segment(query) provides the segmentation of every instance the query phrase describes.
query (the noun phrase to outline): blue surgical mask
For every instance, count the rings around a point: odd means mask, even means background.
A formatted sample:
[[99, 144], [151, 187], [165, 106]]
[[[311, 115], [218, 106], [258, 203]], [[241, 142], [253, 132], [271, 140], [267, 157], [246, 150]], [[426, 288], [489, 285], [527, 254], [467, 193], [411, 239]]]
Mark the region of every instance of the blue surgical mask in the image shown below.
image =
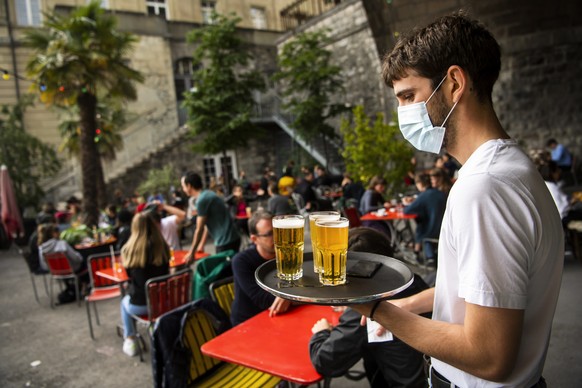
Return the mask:
[[440, 152], [445, 132], [445, 124], [458, 102], [455, 103], [440, 127], [434, 127], [429, 116], [426, 105], [430, 100], [448, 76], [445, 75], [426, 102], [421, 102], [404, 106], [398, 107], [398, 117], [400, 130], [405, 138], [418, 150], [437, 154]]

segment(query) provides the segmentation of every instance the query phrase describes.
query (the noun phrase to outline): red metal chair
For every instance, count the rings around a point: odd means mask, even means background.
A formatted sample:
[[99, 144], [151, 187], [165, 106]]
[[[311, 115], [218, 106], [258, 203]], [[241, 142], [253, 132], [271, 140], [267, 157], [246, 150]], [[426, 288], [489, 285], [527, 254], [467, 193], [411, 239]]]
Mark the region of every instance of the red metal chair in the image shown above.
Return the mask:
[[80, 306], [79, 278], [87, 273], [87, 268], [77, 273], [74, 272], [66, 256], [63, 252], [56, 252], [52, 253], [44, 253], [44, 257], [51, 275], [49, 298], [50, 297], [51, 308], [54, 308], [53, 289], [53, 280], [62, 280], [73, 279], [75, 284], [75, 293], [78, 306]]
[[[89, 256], [88, 261], [88, 268], [90, 280], [91, 290], [90, 294], [85, 297], [88, 322], [91, 338], [95, 339], [93, 331], [90, 305], [93, 305], [96, 323], [100, 325], [96, 302], [106, 300], [117, 298], [121, 296], [121, 286], [113, 281], [103, 277], [95, 275], [95, 272], [103, 269], [112, 268], [112, 258], [111, 254], [98, 254]], [[118, 259], [119, 257], [119, 252], [113, 254]]]
[[[159, 316], [176, 308], [188, 303], [192, 300], [192, 284], [193, 272], [191, 268], [186, 268], [175, 273], [149, 279], [145, 285], [148, 314], [141, 316], [133, 315], [134, 319], [139, 323], [145, 325], [150, 336], [153, 325]], [[145, 342], [139, 333], [136, 333], [140, 346], [138, 346], [140, 360], [143, 361], [143, 356], [142, 352], [146, 350]]]
[[360, 227], [362, 224], [358, 210], [354, 207], [345, 207], [343, 210], [344, 216], [348, 219], [349, 223], [349, 228], [351, 228]]

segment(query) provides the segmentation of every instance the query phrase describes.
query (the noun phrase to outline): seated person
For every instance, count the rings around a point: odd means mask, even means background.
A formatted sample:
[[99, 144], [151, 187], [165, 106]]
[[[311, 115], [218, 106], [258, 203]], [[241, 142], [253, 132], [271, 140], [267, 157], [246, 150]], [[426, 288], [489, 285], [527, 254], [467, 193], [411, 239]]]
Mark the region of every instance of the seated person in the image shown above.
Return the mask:
[[344, 206], [350, 207], [350, 206], [358, 208], [360, 207], [360, 201], [365, 191], [363, 185], [359, 182], [354, 182], [351, 177], [347, 174], [345, 174], [341, 184], [342, 186], [342, 195]]
[[[62, 252], [66, 257], [72, 269], [75, 273], [79, 273], [86, 269], [86, 262], [81, 254], [70, 246], [67, 242], [59, 238], [60, 233], [57, 225], [53, 223], [46, 223], [38, 226], [38, 244], [39, 260], [40, 266], [43, 270], [48, 271], [48, 267], [44, 255], [49, 253]], [[59, 304], [74, 302], [76, 297], [75, 285], [72, 280], [65, 281], [66, 287], [58, 296]], [[86, 288], [89, 283], [89, 279], [88, 274], [80, 277], [80, 282], [79, 286], [81, 290]]]
[[308, 170], [303, 176], [304, 177], [300, 181], [295, 188], [294, 192], [300, 195], [303, 200], [304, 206], [305, 211], [312, 211], [318, 207], [317, 203], [318, 201], [313, 187], [314, 175]]
[[570, 199], [566, 193], [562, 189], [559, 184], [561, 177], [562, 171], [557, 164], [552, 160], [550, 160], [538, 166], [538, 170], [544, 180], [560, 214], [564, 228], [567, 228], [568, 223], [573, 220], [578, 220], [582, 219], [582, 205], [574, 198]]
[[86, 264], [81, 254], [73, 248], [65, 241], [59, 238], [60, 233], [56, 224], [52, 223], [46, 223], [38, 226], [38, 235], [39, 255], [41, 268], [48, 270], [48, 267], [44, 255], [50, 253], [61, 252], [65, 254], [70, 265], [74, 272], [78, 273], [86, 268]]
[[251, 209], [248, 205], [244, 197], [244, 190], [242, 185], [236, 184], [232, 190], [232, 194], [225, 198], [225, 202], [229, 209], [231, 215], [234, 220], [236, 225], [240, 232], [247, 236], [249, 235], [248, 224], [248, 218], [250, 217]]
[[121, 250], [121, 249], [129, 239], [131, 232], [131, 224], [133, 216], [132, 212], [126, 209], [123, 209], [119, 212], [116, 225], [113, 230], [113, 234], [117, 239], [115, 247], [116, 252]]
[[235, 255], [232, 261], [232, 267], [234, 279], [235, 295], [231, 311], [231, 321], [234, 326], [239, 324], [265, 310], [269, 308], [271, 316], [287, 311], [292, 302], [274, 296], [260, 287], [255, 280], [255, 272], [257, 268], [268, 260], [275, 260], [275, 250], [273, 238], [272, 214], [258, 209], [248, 221], [251, 241], [253, 245], [247, 249]]
[[[325, 377], [338, 377], [343, 375], [362, 358], [367, 377], [371, 387], [427, 387], [424, 371], [424, 362], [422, 354], [395, 337], [390, 341], [368, 343], [367, 327], [360, 324], [362, 316], [354, 310], [347, 308], [340, 318], [339, 324], [334, 327], [324, 318], [316, 322], [312, 329], [313, 335], [309, 344], [310, 357], [313, 364], [318, 373]], [[367, 228], [354, 228], [349, 231], [348, 246], [349, 251], [367, 252], [392, 256], [392, 249], [389, 242], [384, 235], [373, 229]], [[413, 295], [429, 287], [419, 276], [415, 274], [413, 284], [408, 288], [390, 299], [395, 299]]]
[[[385, 179], [379, 176], [373, 176], [368, 184], [368, 188], [363, 194], [360, 201], [360, 214], [363, 215], [380, 209], [389, 207], [390, 203], [384, 201], [384, 193], [386, 189], [386, 183]], [[362, 221], [363, 226], [370, 227], [380, 231], [386, 235], [391, 236], [392, 231], [385, 221], [378, 221], [375, 220], [371, 221]]]
[[[30, 271], [34, 273], [47, 273], [46, 269], [41, 268], [39, 253], [39, 240], [38, 236], [39, 226], [32, 233], [28, 241], [28, 251], [25, 257], [29, 266]], [[47, 212], [38, 216], [37, 221], [39, 225], [52, 223], [53, 225], [55, 222], [55, 216]]]
[[169, 273], [169, 267], [170, 251], [153, 216], [150, 212], [140, 212], [133, 217], [131, 229], [131, 235], [128, 241], [121, 250], [122, 262], [130, 279], [129, 293], [121, 301], [121, 315], [124, 332], [123, 352], [130, 357], [137, 354], [136, 332], [135, 325], [132, 315], [139, 315], [148, 314], [145, 287], [146, 281], [154, 277], [162, 276]]
[[148, 204], [144, 210], [150, 212], [161, 229], [161, 232], [165, 240], [169, 247], [175, 250], [180, 250], [181, 246], [179, 229], [185, 219], [186, 215], [185, 211], [176, 207], [161, 202], [155, 199], [152, 203]]
[[446, 195], [439, 190], [431, 186], [431, 181], [429, 175], [425, 173], [416, 174], [415, 181], [416, 187], [420, 193], [416, 199], [409, 197], [403, 198], [404, 210], [404, 214], [413, 214], [417, 215], [416, 221], [417, 225], [415, 235], [415, 247], [414, 249], [417, 254], [423, 249], [427, 263], [436, 263], [436, 253], [433, 246], [430, 242], [422, 242], [426, 238], [431, 238], [435, 239], [439, 237], [441, 225], [443, 218], [446, 205]]
[[268, 187], [269, 197], [267, 204], [267, 209], [271, 214], [276, 215], [297, 214], [297, 210], [295, 205], [292, 199], [287, 195], [280, 195], [278, 186], [276, 182], [271, 182]]

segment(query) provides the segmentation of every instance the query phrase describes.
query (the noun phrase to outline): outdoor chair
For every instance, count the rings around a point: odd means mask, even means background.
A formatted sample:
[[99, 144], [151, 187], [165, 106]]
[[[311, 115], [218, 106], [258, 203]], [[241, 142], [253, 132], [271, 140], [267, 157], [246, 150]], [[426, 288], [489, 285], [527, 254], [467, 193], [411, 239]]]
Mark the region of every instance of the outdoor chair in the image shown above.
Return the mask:
[[73, 280], [75, 285], [75, 294], [78, 306], [80, 306], [80, 300], [79, 279], [87, 273], [87, 268], [77, 273], [74, 272], [66, 256], [63, 252], [55, 252], [53, 253], [44, 253], [44, 257], [50, 272], [51, 278], [49, 295], [51, 306], [51, 308], [54, 308], [53, 285], [54, 280]]
[[232, 276], [211, 283], [209, 287], [211, 299], [217, 303], [230, 318], [230, 316], [235, 294], [234, 289], [234, 281]]
[[349, 228], [354, 228], [362, 226], [358, 209], [354, 207], [345, 207], [343, 210], [344, 216], [348, 219], [349, 223]]
[[[85, 297], [87, 316], [91, 339], [95, 340], [93, 330], [90, 305], [93, 305], [94, 312], [97, 325], [100, 325], [99, 317], [97, 307], [97, 302], [105, 300], [115, 299], [121, 296], [121, 286], [113, 281], [95, 274], [98, 271], [103, 269], [112, 268], [112, 254], [98, 254], [89, 256], [88, 261], [88, 267], [91, 289], [90, 294]], [[114, 253], [115, 257], [119, 255], [119, 253]]]
[[[151, 336], [153, 325], [156, 321], [158, 317], [191, 301], [192, 293], [191, 288], [192, 286], [193, 272], [191, 268], [186, 268], [175, 273], [149, 279], [145, 284], [146, 294], [146, 299], [148, 314], [143, 316], [133, 315], [133, 317], [138, 323], [147, 327], [148, 336]], [[147, 350], [144, 339], [138, 331], [135, 336], [138, 338], [138, 352], [141, 360], [143, 363], [143, 352]]]
[[243, 388], [252, 387], [276, 387], [282, 379], [253, 369], [242, 366], [221, 361], [203, 354], [200, 349], [202, 345], [217, 336], [218, 322], [212, 314], [203, 308], [197, 308], [189, 313], [183, 327], [181, 339], [190, 356], [188, 371], [188, 385], [202, 388], [209, 387], [239, 387]]
[[20, 255], [24, 258], [26, 262], [28, 267], [33, 289], [34, 295], [36, 300], [40, 305], [40, 302], [36, 286], [35, 277], [42, 277], [46, 294], [48, 297], [49, 295], [48, 284], [46, 279], [46, 275], [50, 272], [39, 267], [37, 265], [35, 269], [29, 259], [31, 254], [26, 248], [26, 250], [18, 247], [18, 251]]

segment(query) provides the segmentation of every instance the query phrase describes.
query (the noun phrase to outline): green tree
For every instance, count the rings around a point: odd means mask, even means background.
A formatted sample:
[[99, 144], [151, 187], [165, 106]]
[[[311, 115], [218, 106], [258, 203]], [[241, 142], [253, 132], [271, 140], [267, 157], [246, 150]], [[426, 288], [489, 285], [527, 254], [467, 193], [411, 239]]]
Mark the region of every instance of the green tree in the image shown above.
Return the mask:
[[332, 53], [324, 47], [331, 42], [325, 31], [301, 33], [284, 45], [278, 58], [279, 71], [273, 76], [276, 81], [282, 81], [282, 94], [286, 102], [284, 106], [294, 116], [293, 127], [304, 140], [309, 141], [318, 136], [323, 137], [323, 144], [327, 144], [326, 138], [331, 139], [338, 137], [333, 127], [326, 120], [347, 111], [345, 104], [333, 103], [331, 99], [344, 91], [340, 67], [332, 64]]
[[83, 202], [87, 225], [96, 225], [99, 217], [98, 198], [106, 193], [98, 193], [99, 181], [102, 180], [103, 172], [97, 146], [95, 141], [97, 125], [97, 105], [99, 100], [105, 98], [113, 98], [125, 101], [136, 99], [135, 82], [141, 82], [143, 78], [140, 73], [130, 68], [128, 54], [136, 40], [132, 34], [116, 31], [116, 19], [103, 13], [99, 1], [92, 1], [89, 5], [75, 9], [70, 15], [62, 16], [55, 13], [45, 15], [44, 29], [27, 30], [25, 37], [26, 44], [36, 51], [27, 65], [28, 75], [35, 80], [33, 88], [40, 92], [41, 101], [49, 105], [65, 107], [77, 106], [79, 114], [80, 133], [79, 140], [81, 159]]
[[175, 185], [179, 180], [179, 179], [171, 166], [168, 165], [161, 169], [154, 169], [149, 171], [147, 179], [140, 184], [137, 191], [141, 194], [148, 193], [152, 195], [155, 195], [159, 193], [163, 194], [166, 198], [170, 198], [170, 188]]
[[6, 164], [13, 182], [15, 192], [19, 206], [23, 208], [27, 206], [36, 206], [45, 194], [40, 184], [40, 180], [54, 175], [61, 167], [55, 151], [35, 137], [27, 133], [23, 127], [23, 114], [26, 108], [32, 104], [32, 96], [22, 98], [21, 103], [13, 106], [3, 104], [0, 109], [0, 164]]
[[[246, 47], [237, 35], [236, 25], [241, 19], [233, 15], [225, 16], [214, 13], [212, 17], [214, 23], [190, 32], [187, 37], [188, 41], [197, 45], [193, 55], [193, 63], [196, 68], [193, 77], [196, 81], [195, 89], [185, 94], [184, 106], [189, 114], [189, 124], [192, 136], [201, 136], [201, 141], [195, 145], [195, 150], [207, 153], [221, 153], [225, 155], [228, 150], [246, 146], [248, 139], [257, 135], [260, 129], [251, 122], [251, 116], [254, 106], [252, 91], [264, 89], [264, 81], [259, 71], [248, 69], [252, 58]], [[223, 176], [228, 177], [224, 166], [222, 166]], [[229, 180], [225, 178], [225, 183], [229, 185]]]
[[370, 126], [371, 120], [364, 111], [363, 106], [356, 106], [353, 110], [353, 116], [351, 120], [343, 119], [340, 130], [344, 138], [344, 147], [342, 154], [346, 162], [346, 168], [349, 173], [363, 182], [368, 182], [375, 174], [384, 177], [388, 183], [388, 192], [395, 193], [401, 190], [404, 185], [403, 177], [407, 174], [409, 164], [414, 152], [408, 144], [402, 137], [396, 122], [396, 114], [393, 115], [393, 122], [388, 124], [384, 123], [384, 117], [382, 113], [377, 113], [375, 122]]

